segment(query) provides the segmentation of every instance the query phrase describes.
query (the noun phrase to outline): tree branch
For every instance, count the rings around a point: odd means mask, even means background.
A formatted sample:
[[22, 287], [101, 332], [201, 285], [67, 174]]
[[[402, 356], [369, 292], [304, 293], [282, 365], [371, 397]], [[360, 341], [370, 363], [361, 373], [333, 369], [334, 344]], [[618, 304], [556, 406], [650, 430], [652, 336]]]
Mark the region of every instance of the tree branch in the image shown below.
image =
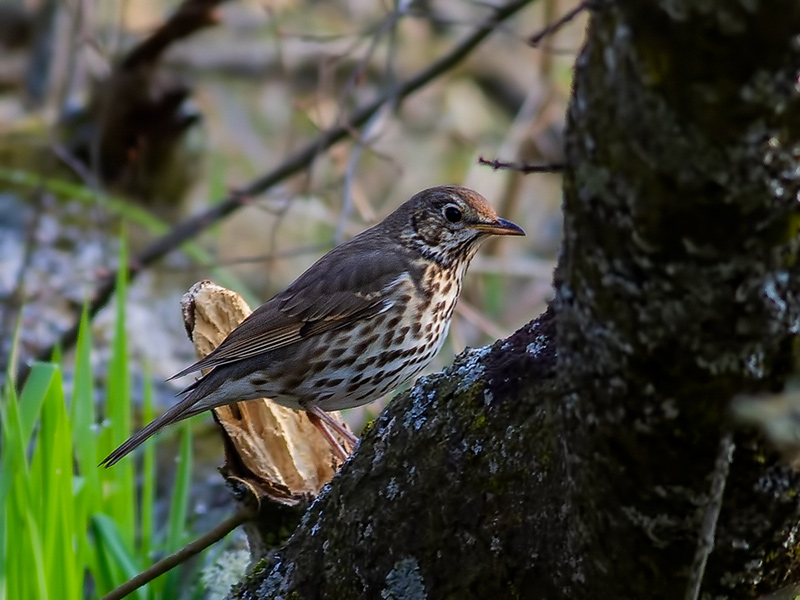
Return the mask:
[[497, 159], [491, 160], [479, 157], [478, 164], [489, 166], [494, 170], [499, 170], [504, 169], [520, 172], [524, 174], [539, 173], [545, 173], [562, 172], [567, 166], [560, 163], [551, 163], [535, 165], [517, 163], [502, 161]]
[[141, 587], [201, 552], [224, 537], [229, 533], [252, 518], [256, 511], [247, 509], [240, 509], [234, 515], [222, 522], [212, 529], [174, 553], [162, 559], [105, 595], [101, 600], [120, 600], [126, 597]]

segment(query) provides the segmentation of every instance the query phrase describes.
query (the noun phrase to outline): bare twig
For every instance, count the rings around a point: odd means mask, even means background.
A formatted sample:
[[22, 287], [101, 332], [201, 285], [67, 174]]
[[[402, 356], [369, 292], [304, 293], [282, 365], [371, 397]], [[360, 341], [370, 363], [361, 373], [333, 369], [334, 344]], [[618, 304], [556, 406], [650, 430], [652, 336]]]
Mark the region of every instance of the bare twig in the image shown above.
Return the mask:
[[525, 164], [501, 161], [496, 159], [491, 161], [479, 156], [478, 164], [490, 166], [495, 170], [504, 169], [517, 171], [525, 174], [536, 173], [543, 173], [560, 172], [565, 169], [565, 165], [560, 163], [549, 163], [537, 165], [529, 165]]
[[702, 523], [695, 555], [691, 569], [685, 597], [688, 600], [699, 600], [701, 587], [708, 558], [714, 546], [714, 541], [718, 518], [721, 509], [724, 490], [728, 475], [734, 447], [731, 431], [726, 431], [721, 438], [714, 469], [710, 493]]
[[239, 511], [203, 535], [176, 552], [160, 560], [110, 592], [101, 600], [121, 600], [139, 588], [204, 550], [206, 548], [220, 540], [237, 527], [253, 518], [255, 511], [251, 509], [240, 509]]
[[597, 2], [593, 0], [585, 0], [568, 12], [555, 22], [549, 24], [540, 31], [529, 38], [529, 45], [536, 47], [545, 38], [555, 33], [585, 10], [594, 8]]
[[217, 18], [215, 11], [219, 4], [228, 0], [185, 0], [174, 13], [149, 37], [135, 47], [121, 62], [121, 68], [130, 70], [155, 63], [167, 48], [175, 42], [191, 35], [201, 29], [216, 24]]
[[99, 184], [94, 174], [86, 166], [83, 162], [79, 159], [65, 146], [61, 142], [54, 141], [50, 143], [50, 149], [56, 157], [70, 169], [83, 182], [85, 186], [91, 190], [99, 190]]
[[224, 260], [215, 261], [214, 265], [205, 265], [206, 267], [239, 265], [257, 263], [263, 263], [282, 259], [286, 259], [311, 254], [321, 254], [328, 250], [333, 246], [333, 241], [327, 242], [305, 245], [274, 252], [256, 255], [242, 256], [234, 257]]
[[[346, 123], [323, 132], [313, 141], [287, 158], [284, 162], [270, 172], [252, 181], [239, 192], [234, 193], [204, 212], [179, 223], [167, 234], [146, 248], [125, 267], [128, 271], [128, 278], [133, 279], [139, 272], [216, 222], [239, 209], [243, 205], [242, 198], [258, 195], [290, 176], [306, 169], [320, 152], [329, 148], [346, 137], [352, 129], [360, 127], [387, 103], [397, 103], [420, 89], [461, 62], [486, 38], [494, 31], [496, 26], [534, 0], [513, 0], [499, 8], [475, 31], [459, 43], [445, 56], [369, 104], [354, 112]], [[113, 295], [116, 273], [111, 273], [98, 285], [88, 306], [88, 315], [92, 319]], [[78, 322], [63, 333], [57, 343], [40, 351], [38, 357], [47, 359], [57, 346], [65, 349], [73, 346], [77, 338]], [[28, 369], [24, 366], [25, 372], [21, 374], [19, 381], [23, 380]]]
[[376, 132], [373, 130], [379, 130], [385, 123], [383, 111], [377, 113], [365, 124], [363, 132], [357, 139], [347, 164], [346, 171], [344, 197], [341, 213], [338, 220], [333, 240], [338, 244], [344, 241], [344, 235], [346, 226], [354, 205], [355, 183], [356, 169], [365, 148], [372, 139], [379, 137], [380, 131]]
[[[385, 127], [386, 121], [385, 116], [395, 108], [392, 103], [388, 103], [368, 120], [360, 133], [356, 132], [355, 136], [356, 144], [347, 164], [345, 181], [344, 198], [341, 213], [338, 220], [334, 238], [337, 244], [343, 242], [345, 226], [354, 206], [354, 192], [356, 170], [363, 154], [363, 150], [368, 146], [371, 140], [377, 138]], [[362, 76], [369, 61], [377, 50], [379, 41], [386, 35], [389, 39], [389, 49], [386, 60], [387, 88], [391, 90], [396, 87], [395, 66], [395, 53], [391, 49], [396, 47], [396, 29], [401, 17], [408, 13], [405, 5], [392, 13], [386, 21], [377, 31], [367, 53], [352, 72], [345, 87], [345, 91], [354, 87], [358, 78]], [[345, 104], [340, 101], [340, 107]]]
[[456, 305], [455, 312], [486, 335], [494, 339], [501, 339], [508, 336], [509, 332], [505, 331], [498, 326], [470, 304], [465, 302], [462, 297]]

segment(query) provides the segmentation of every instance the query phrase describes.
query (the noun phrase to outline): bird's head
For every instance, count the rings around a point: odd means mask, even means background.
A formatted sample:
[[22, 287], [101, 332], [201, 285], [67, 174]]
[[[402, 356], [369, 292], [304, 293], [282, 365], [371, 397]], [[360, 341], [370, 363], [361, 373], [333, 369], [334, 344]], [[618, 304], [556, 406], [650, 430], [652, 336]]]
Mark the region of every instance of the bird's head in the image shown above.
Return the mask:
[[397, 209], [386, 221], [394, 223], [392, 229], [400, 232], [400, 242], [417, 250], [426, 258], [433, 260], [445, 267], [449, 267], [456, 263], [468, 262], [474, 255], [481, 241], [492, 235], [525, 235], [524, 231], [514, 223], [499, 217], [493, 207], [478, 193], [470, 189], [456, 186], [440, 186], [421, 191]]

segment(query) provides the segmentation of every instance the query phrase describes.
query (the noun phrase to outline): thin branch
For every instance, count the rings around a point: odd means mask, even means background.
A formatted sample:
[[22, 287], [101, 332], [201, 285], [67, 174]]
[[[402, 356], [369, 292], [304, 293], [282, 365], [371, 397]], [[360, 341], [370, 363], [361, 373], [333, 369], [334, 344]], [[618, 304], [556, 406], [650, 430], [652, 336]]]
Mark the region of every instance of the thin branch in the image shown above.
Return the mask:
[[479, 156], [478, 164], [490, 166], [495, 170], [506, 169], [521, 172], [525, 174], [536, 173], [544, 173], [561, 172], [566, 168], [565, 164], [559, 163], [549, 163], [537, 165], [529, 165], [525, 164], [501, 161], [496, 159], [490, 161]]
[[536, 47], [545, 38], [554, 34], [564, 26], [570, 22], [583, 11], [594, 8], [596, 4], [596, 0], [585, 0], [568, 12], [555, 22], [549, 24], [540, 31], [530, 37], [528, 41], [530, 45]]
[[120, 64], [122, 69], [130, 70], [154, 64], [173, 43], [190, 36], [199, 30], [216, 24], [218, 19], [215, 10], [219, 5], [228, 0], [184, 0], [173, 14], [145, 40], [138, 44], [123, 59]]
[[240, 510], [232, 516], [224, 521], [202, 536], [191, 542], [176, 552], [160, 560], [110, 592], [101, 600], [120, 600], [151, 581], [192, 557], [223, 538], [229, 533], [242, 524], [253, 518], [255, 511], [249, 508]]
[[[385, 105], [398, 103], [462, 62], [479, 44], [493, 32], [498, 25], [534, 0], [514, 0], [497, 9], [478, 29], [459, 43], [445, 56], [369, 104], [354, 112], [346, 123], [323, 132], [313, 141], [287, 158], [283, 163], [270, 172], [252, 181], [240, 191], [232, 194], [201, 214], [191, 217], [176, 225], [170, 232], [147, 247], [126, 266], [129, 280], [135, 278], [139, 272], [216, 222], [239, 209], [244, 203], [242, 199], [261, 194], [286, 178], [307, 168], [321, 152], [328, 149], [346, 137], [352, 129], [360, 127]], [[110, 273], [98, 286], [88, 306], [88, 316], [92, 319], [113, 295], [116, 273]], [[55, 347], [68, 348], [73, 346], [77, 338], [79, 324], [76, 322], [72, 327], [63, 333], [57, 343], [40, 351], [37, 356], [46, 359], [51, 356]], [[25, 373], [21, 373], [20, 382], [24, 379]]]
[[257, 263], [261, 263], [290, 258], [311, 254], [320, 254], [330, 249], [333, 245], [333, 241], [321, 243], [305, 245], [274, 252], [255, 255], [251, 255], [235, 257], [224, 260], [215, 261], [213, 265], [204, 265], [208, 268], [223, 266], [239, 265]]
[[714, 547], [714, 540], [717, 523], [722, 504], [724, 490], [728, 475], [734, 447], [731, 431], [726, 431], [720, 441], [719, 449], [715, 464], [709, 499], [704, 515], [695, 555], [692, 566], [685, 596], [686, 600], [699, 600], [705, 570], [708, 558]]
[[455, 312], [482, 332], [493, 339], [500, 339], [508, 337], [509, 332], [504, 330], [487, 318], [478, 310], [461, 298], [456, 305]]
[[370, 144], [372, 140], [380, 135], [380, 131], [376, 132], [372, 130], [380, 130], [380, 125], [385, 125], [384, 113], [378, 112], [365, 125], [362, 133], [357, 139], [347, 164], [346, 170], [344, 196], [341, 213], [339, 217], [334, 235], [336, 245], [344, 241], [344, 235], [346, 226], [354, 205], [355, 184], [356, 170], [365, 149]]
[[99, 190], [100, 186], [96, 177], [81, 160], [76, 157], [66, 146], [59, 142], [54, 141], [50, 143], [50, 151], [80, 179], [87, 188], [93, 191]]

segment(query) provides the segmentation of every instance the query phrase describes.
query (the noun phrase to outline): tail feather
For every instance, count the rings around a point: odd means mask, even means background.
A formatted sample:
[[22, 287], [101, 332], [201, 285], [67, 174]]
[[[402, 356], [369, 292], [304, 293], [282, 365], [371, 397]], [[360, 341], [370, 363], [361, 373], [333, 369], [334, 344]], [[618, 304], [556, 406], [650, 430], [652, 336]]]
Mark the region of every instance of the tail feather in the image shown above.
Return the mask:
[[[204, 410], [192, 410], [194, 404], [200, 399], [191, 394], [171, 407], [161, 415], [132, 436], [105, 458], [99, 465], [107, 468], [112, 466], [143, 443], [153, 435], [163, 428], [202, 412]], [[194, 384], [186, 389], [183, 393], [194, 387]]]
[[171, 407], [160, 416], [136, 433], [104, 459], [99, 465], [107, 467], [112, 466], [160, 430], [173, 424], [216, 407], [247, 399], [243, 397], [233, 397], [228, 394], [219, 394], [220, 388], [229, 379], [235, 379], [239, 377], [238, 371], [229, 369], [220, 369], [215, 367], [208, 373], [192, 383], [178, 394], [186, 396]]
[[193, 364], [168, 378], [167, 381], [171, 381], [182, 377], [199, 370], [203, 367], [196, 366], [201, 362], [199, 360]]

